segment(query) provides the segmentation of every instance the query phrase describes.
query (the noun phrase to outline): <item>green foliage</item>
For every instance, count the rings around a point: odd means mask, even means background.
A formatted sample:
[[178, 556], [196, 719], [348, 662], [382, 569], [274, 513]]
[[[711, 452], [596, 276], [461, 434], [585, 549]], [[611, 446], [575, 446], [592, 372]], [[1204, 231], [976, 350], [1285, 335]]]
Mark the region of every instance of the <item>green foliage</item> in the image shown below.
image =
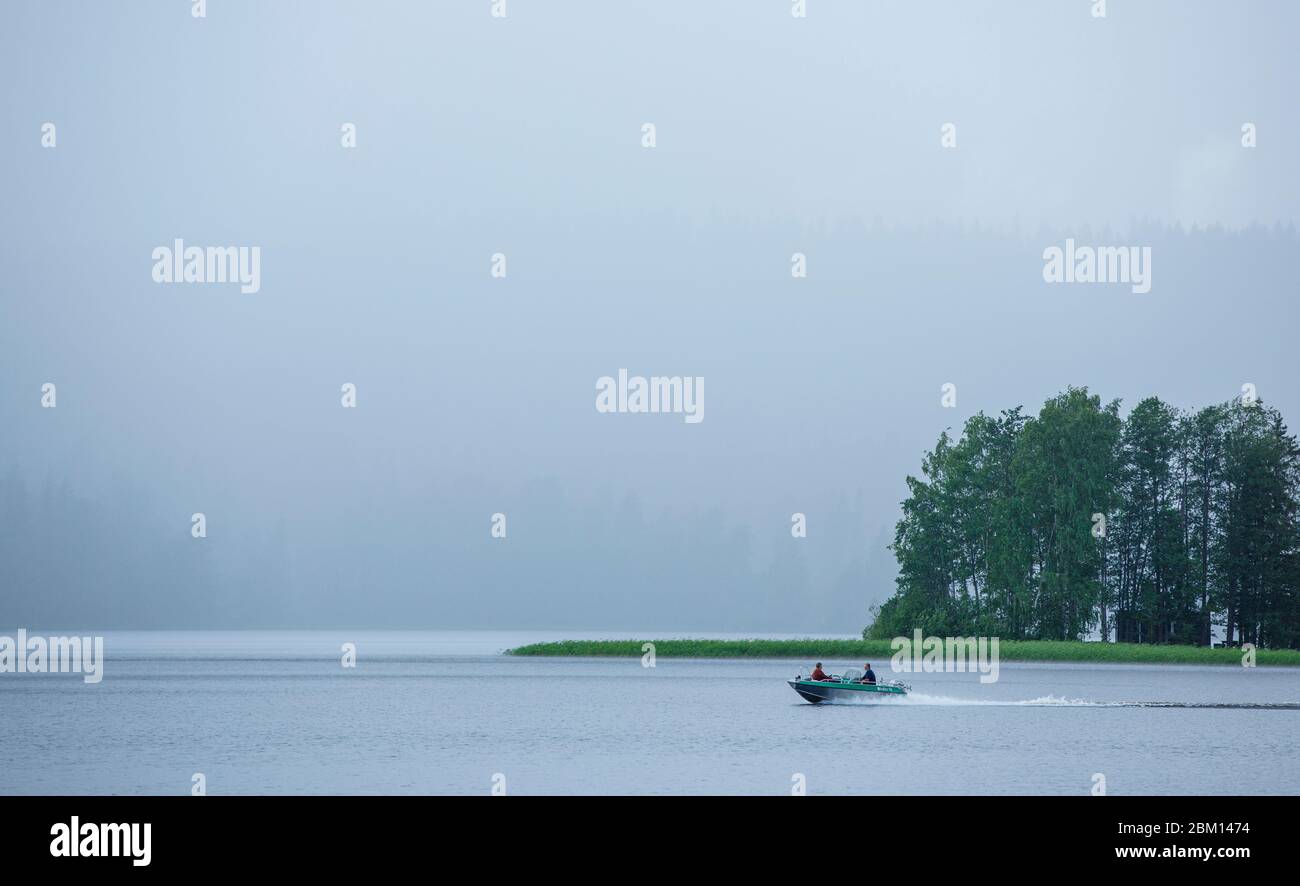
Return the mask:
[[1117, 400], [1105, 405], [1085, 389], [1071, 388], [1047, 402], [1037, 416], [1025, 417], [1019, 407], [993, 418], [980, 414], [969, 419], [956, 442], [945, 432], [923, 459], [921, 477], [910, 477], [893, 547], [900, 567], [896, 594], [880, 606], [864, 636], [880, 640], [920, 629], [928, 635], [988, 635], [1017, 640], [1077, 640], [1090, 635], [1142, 644], [1209, 644], [1212, 622], [1223, 626], [1227, 643], [1250, 642], [1259, 647], [1300, 648], [1300, 450], [1275, 409], [1232, 402], [1185, 414], [1154, 397], [1141, 401], [1124, 420]]
[[[643, 643], [653, 642], [657, 658], [693, 658], [798, 659], [808, 661], [840, 662], [856, 666], [870, 661], [878, 668], [887, 667], [892, 652], [889, 640], [808, 639], [789, 640], [716, 640], [706, 639], [561, 641], [534, 644], [510, 650], [506, 654], [521, 656], [638, 658], [643, 655]], [[1085, 662], [1210, 664], [1240, 666], [1242, 652], [1232, 649], [1186, 646], [1066, 641], [1000, 641], [1000, 661], [1074, 661]], [[1257, 664], [1263, 666], [1279, 665], [1300, 666], [1300, 652], [1288, 650], [1262, 650], [1257, 653]]]

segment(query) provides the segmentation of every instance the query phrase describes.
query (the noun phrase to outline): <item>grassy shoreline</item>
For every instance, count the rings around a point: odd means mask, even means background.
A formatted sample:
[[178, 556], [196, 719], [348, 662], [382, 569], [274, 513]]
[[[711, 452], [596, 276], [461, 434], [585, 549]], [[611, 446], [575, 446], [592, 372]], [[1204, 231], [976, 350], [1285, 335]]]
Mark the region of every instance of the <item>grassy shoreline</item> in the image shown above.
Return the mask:
[[[560, 641], [532, 644], [508, 650], [507, 655], [547, 657], [617, 657], [640, 658], [644, 642], [653, 642], [657, 658], [766, 658], [824, 660], [838, 659], [887, 662], [892, 654], [889, 640], [856, 640], [807, 638], [791, 640], [620, 640]], [[1208, 647], [1063, 641], [999, 641], [1000, 661], [1110, 663], [1163, 663], [1174, 664], [1241, 665], [1242, 653], [1238, 648], [1213, 649]], [[1300, 666], [1300, 650], [1258, 650], [1256, 662], [1259, 666]]]

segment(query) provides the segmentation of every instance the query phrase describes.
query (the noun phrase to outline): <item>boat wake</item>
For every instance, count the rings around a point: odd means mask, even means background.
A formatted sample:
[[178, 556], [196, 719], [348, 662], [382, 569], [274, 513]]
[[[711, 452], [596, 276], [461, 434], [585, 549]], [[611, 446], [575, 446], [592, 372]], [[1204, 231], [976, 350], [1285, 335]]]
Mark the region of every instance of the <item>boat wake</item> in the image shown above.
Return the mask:
[[994, 700], [961, 698], [913, 692], [906, 696], [877, 702], [895, 705], [944, 706], [1049, 707], [1139, 708], [1223, 709], [1246, 710], [1300, 710], [1300, 703], [1234, 703], [1200, 702], [1134, 701], [1097, 701], [1085, 699], [1073, 699], [1049, 695], [1027, 700]]

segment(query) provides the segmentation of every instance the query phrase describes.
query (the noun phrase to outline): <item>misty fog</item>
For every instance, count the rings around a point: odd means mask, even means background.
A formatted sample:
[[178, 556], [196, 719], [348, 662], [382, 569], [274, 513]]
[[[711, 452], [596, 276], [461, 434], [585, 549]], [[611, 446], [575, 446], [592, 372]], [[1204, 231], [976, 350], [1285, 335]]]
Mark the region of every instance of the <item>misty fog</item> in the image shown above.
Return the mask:
[[[616, 26], [597, 3], [512, 3], [509, 19], [495, 22], [479, 4], [212, 3], [201, 21], [183, 3], [29, 4], [4, 10], [0, 60], [0, 624], [35, 628], [454, 627], [857, 632], [893, 587], [892, 531], [906, 482], [938, 435], [976, 412], [1038, 406], [1071, 384], [1131, 405], [1151, 393], [1184, 408], [1230, 399], [1248, 382], [1295, 425], [1300, 419], [1296, 352], [1297, 68], [1292, 47], [1300, 6], [1255, 2], [1227, 18], [1217, 3], [1114, 3], [1106, 20], [1091, 19], [1087, 3], [810, 4], [808, 19], [792, 20], [788, 2], [628, 3]], [[180, 238], [197, 245], [261, 247], [261, 287], [155, 284], [151, 251]], [[633, 374], [704, 377], [706, 418], [596, 412], [596, 380], [624, 368]], [[1065, 242], [1152, 247], [1152, 286], [1045, 284], [1042, 251]], [[357, 148], [340, 147], [340, 125], [356, 124]], [[807, 539], [791, 537], [793, 513], [807, 514]], [[956, 148], [940, 147], [940, 126], [956, 124]], [[1240, 144], [1245, 122], [1258, 125], [1258, 148]], [[791, 277], [792, 254], [807, 256], [807, 279]], [[191, 537], [191, 514], [206, 515], [207, 538]], [[507, 537], [490, 536], [492, 514], [507, 515]], [[57, 148], [41, 146], [44, 122], [57, 124]], [[343, 384], [356, 385], [357, 408], [340, 407]], [[57, 385], [57, 408], [41, 408], [45, 383]], [[489, 274], [493, 254], [508, 256], [505, 278]], [[956, 385], [956, 408], [940, 405], [943, 384]], [[645, 122], [656, 124], [657, 146], [641, 147]]]

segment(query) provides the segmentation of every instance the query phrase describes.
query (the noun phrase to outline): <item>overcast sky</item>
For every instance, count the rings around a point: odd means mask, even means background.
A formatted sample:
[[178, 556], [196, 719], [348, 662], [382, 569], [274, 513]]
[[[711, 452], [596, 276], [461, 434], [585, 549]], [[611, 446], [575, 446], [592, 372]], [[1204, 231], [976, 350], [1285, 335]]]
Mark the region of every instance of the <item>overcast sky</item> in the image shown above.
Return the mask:
[[[172, 2], [9, 2], [0, 17], [0, 492], [0, 627], [522, 627], [856, 632], [893, 586], [888, 542], [906, 484], [940, 431], [976, 413], [1041, 402], [1073, 383], [1131, 405], [1151, 393], [1188, 408], [1232, 398], [1246, 382], [1297, 422], [1297, 61], [1300, 6], [1290, 2], [1123, 2], [1093, 18], [1091, 0], [901, 3], [809, 0], [805, 19], [787, 2], [508, 2], [506, 19], [491, 17], [491, 0], [425, 3], [208, 2], [205, 19]], [[1081, 244], [1152, 247], [1152, 288], [1045, 284], [1042, 251], [1069, 238]], [[596, 379], [618, 373], [704, 377], [704, 420], [596, 412]], [[193, 246], [259, 246], [262, 287], [154, 283], [152, 251], [180, 237]], [[808, 539], [791, 538], [792, 513], [807, 514]], [[206, 514], [208, 538], [191, 538], [192, 513]], [[41, 408], [42, 384], [57, 384], [57, 408]], [[790, 276], [793, 253], [807, 255], [807, 279]], [[342, 384], [356, 384], [357, 408], [340, 406]], [[957, 408], [940, 406], [942, 384], [956, 384]], [[489, 536], [496, 512], [507, 515], [507, 538]], [[508, 257], [505, 279], [490, 276], [493, 253]], [[343, 124], [356, 125], [356, 148], [341, 146]]]

